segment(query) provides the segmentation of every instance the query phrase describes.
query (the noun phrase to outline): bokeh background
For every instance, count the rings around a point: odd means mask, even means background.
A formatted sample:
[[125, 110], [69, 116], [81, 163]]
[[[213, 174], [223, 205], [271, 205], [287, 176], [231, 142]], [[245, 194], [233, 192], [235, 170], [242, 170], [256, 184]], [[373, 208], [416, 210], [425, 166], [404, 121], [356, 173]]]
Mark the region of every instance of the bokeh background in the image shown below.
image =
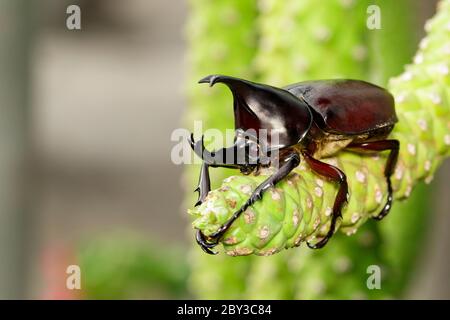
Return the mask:
[[[182, 167], [174, 165], [170, 159], [172, 131], [182, 125], [182, 117], [187, 105], [185, 87], [189, 67], [186, 61], [185, 23], [190, 11], [187, 1], [139, 0], [120, 1], [116, 0], [52, 1], [0, 0], [0, 294], [0, 298], [168, 298], [192, 297], [185, 284], [189, 273], [187, 250], [191, 245], [193, 236], [183, 203]], [[426, 244], [407, 296], [411, 298], [450, 298], [450, 235], [447, 230], [450, 225], [450, 201], [449, 196], [450, 164], [446, 162], [432, 183], [434, 208], [430, 213]], [[79, 291], [66, 290], [66, 266], [82, 262], [91, 268], [85, 274], [82, 269], [83, 289]], [[66, 9], [69, 4], [78, 4], [82, 11], [82, 30], [72, 31], [66, 29]], [[436, 1], [411, 0], [418, 12], [417, 29], [421, 31], [425, 20], [434, 14]]]

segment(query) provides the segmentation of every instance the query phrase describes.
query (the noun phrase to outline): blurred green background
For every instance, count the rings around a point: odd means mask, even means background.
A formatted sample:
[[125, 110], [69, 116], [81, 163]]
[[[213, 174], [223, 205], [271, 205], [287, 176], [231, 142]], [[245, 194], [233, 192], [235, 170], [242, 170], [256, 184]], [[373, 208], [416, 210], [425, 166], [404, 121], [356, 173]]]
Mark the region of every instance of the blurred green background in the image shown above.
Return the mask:
[[[424, 31], [423, 25], [436, 11], [436, 1], [417, 0], [403, 1], [375, 1], [390, 8], [382, 13], [382, 18], [393, 23], [391, 32], [381, 32], [368, 42], [384, 50], [373, 52], [371, 47], [347, 51], [346, 42], [370, 34], [364, 28], [366, 1], [323, 1], [314, 13], [296, 21], [285, 20], [286, 13], [295, 1], [281, 1], [274, 9], [267, 5], [273, 1], [247, 1], [214, 2], [208, 1], [116, 0], [52, 1], [0, 0], [0, 257], [0, 298], [99, 299], [146, 299], [206, 297], [198, 291], [209, 285], [195, 279], [214, 272], [198, 247], [193, 246], [193, 235], [186, 212], [194, 183], [195, 169], [183, 176], [183, 167], [171, 163], [170, 152], [174, 144], [169, 137], [175, 128], [192, 125], [192, 120], [204, 120], [212, 126], [221, 127], [232, 114], [230, 96], [222, 98], [221, 118], [202, 112], [203, 106], [193, 105], [188, 113], [189, 101], [207, 105], [208, 100], [198, 96], [192, 88], [199, 76], [224, 70], [238, 76], [261, 79], [276, 85], [303, 80], [307, 73], [303, 64], [296, 65], [299, 76], [285, 74], [293, 55], [297, 53], [317, 58], [324, 65], [308, 73], [314, 77], [339, 75], [345, 77], [367, 78], [380, 83], [402, 71], [402, 64], [410, 62]], [[447, 161], [427, 189], [431, 194], [408, 208], [421, 208], [426, 216], [416, 235], [424, 245], [416, 252], [407, 268], [411, 273], [403, 296], [410, 298], [450, 298], [450, 236], [445, 228], [450, 224], [448, 190], [450, 167]], [[272, 50], [270, 43], [259, 43], [260, 32], [273, 41], [283, 38], [284, 25], [293, 28], [296, 35], [304, 31], [305, 37], [283, 50]], [[82, 30], [70, 31], [66, 28], [66, 9], [69, 4], [79, 4], [82, 14]], [[66, 267], [73, 264], [81, 265], [82, 290], [66, 289]], [[341, 31], [330, 46], [317, 51], [310, 37], [327, 37], [326, 22]], [[327, 4], [355, 5], [345, 20], [328, 12]], [[378, 58], [369, 69], [365, 62], [352, 64], [345, 59], [346, 53], [359, 57], [367, 53]], [[243, 283], [229, 281], [227, 298], [239, 297]], [[306, 21], [314, 21], [304, 30], [297, 29]], [[331, 19], [313, 24], [324, 14]], [[275, 278], [281, 291], [285, 280]], [[251, 282], [255, 291], [259, 285], [257, 279]], [[238, 258], [226, 264], [240, 265]], [[220, 256], [216, 262], [234, 258]], [[227, 275], [234, 279], [233, 269]], [[346, 64], [347, 73], [340, 65]]]

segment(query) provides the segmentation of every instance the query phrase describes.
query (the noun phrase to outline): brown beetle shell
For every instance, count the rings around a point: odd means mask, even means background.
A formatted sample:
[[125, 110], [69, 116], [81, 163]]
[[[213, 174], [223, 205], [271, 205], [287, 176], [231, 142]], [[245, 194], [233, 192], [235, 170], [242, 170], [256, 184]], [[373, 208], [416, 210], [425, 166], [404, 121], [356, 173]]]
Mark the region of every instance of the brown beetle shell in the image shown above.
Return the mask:
[[341, 134], [356, 135], [373, 131], [386, 127], [392, 127], [397, 121], [393, 96], [386, 90], [370, 83], [358, 80], [344, 80], [326, 80], [302, 82], [290, 85], [284, 88], [296, 96], [303, 99], [314, 111], [314, 120], [322, 130], [332, 133]]

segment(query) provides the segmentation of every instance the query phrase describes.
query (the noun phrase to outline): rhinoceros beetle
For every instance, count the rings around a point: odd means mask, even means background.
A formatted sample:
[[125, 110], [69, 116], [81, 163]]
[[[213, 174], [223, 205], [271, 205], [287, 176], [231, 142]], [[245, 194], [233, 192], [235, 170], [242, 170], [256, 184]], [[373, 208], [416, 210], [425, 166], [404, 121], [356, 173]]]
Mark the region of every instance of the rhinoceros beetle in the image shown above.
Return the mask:
[[400, 145], [398, 140], [388, 140], [387, 137], [397, 121], [393, 96], [383, 88], [363, 81], [343, 79], [301, 82], [280, 88], [223, 75], [209, 75], [198, 82], [211, 85], [222, 83], [228, 86], [234, 97], [234, 116], [236, 133], [234, 146], [211, 152], [206, 150], [202, 139], [195, 142], [192, 134], [190, 144], [196, 154], [203, 159], [197, 190], [199, 194], [197, 205], [202, 203], [210, 190], [209, 167], [223, 167], [239, 169], [244, 174], [256, 173], [261, 166], [270, 166], [273, 160], [260, 154], [251, 158], [248, 151], [242, 162], [227, 154], [240, 154], [236, 151], [262, 147], [258, 135], [250, 139], [241, 133], [250, 130], [258, 132], [262, 129], [277, 133], [278, 138], [275, 144], [268, 140], [267, 153], [278, 151], [277, 155], [278, 166], [275, 172], [259, 185], [238, 211], [212, 235], [206, 236], [198, 229], [196, 235], [196, 241], [206, 253], [215, 254], [212, 250], [232, 224], [244, 211], [262, 196], [267, 189], [274, 186], [288, 175], [303, 159], [315, 173], [338, 184], [338, 189], [332, 210], [330, 229], [322, 239], [315, 244], [307, 243], [309, 247], [315, 249], [323, 247], [334, 233], [337, 220], [341, 215], [341, 211], [348, 198], [348, 185], [345, 173], [336, 167], [319, 160], [333, 155], [344, 149], [360, 153], [389, 151], [384, 173], [387, 183], [387, 201], [380, 213], [374, 218], [379, 220], [387, 215], [392, 205], [392, 188], [390, 179], [396, 164]]

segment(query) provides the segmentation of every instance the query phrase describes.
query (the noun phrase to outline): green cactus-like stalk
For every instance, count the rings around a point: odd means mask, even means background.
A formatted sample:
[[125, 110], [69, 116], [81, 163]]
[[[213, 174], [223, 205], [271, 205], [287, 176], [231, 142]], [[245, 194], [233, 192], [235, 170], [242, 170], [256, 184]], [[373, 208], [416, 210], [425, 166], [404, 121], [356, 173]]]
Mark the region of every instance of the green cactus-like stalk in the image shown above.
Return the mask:
[[[430, 34], [422, 44], [416, 59], [417, 64], [410, 66], [399, 80], [393, 80], [389, 87], [397, 97], [397, 109], [402, 125], [397, 126], [393, 135], [403, 141], [402, 151], [394, 182], [397, 198], [409, 195], [414, 184], [421, 179], [429, 180], [439, 163], [448, 152], [448, 103], [448, 59], [448, 50], [445, 46], [448, 41], [444, 17], [448, 3], [441, 5], [441, 13], [428, 25]], [[264, 1], [261, 7], [263, 11], [260, 19], [262, 36], [261, 52], [256, 62], [263, 79], [272, 84], [284, 84], [300, 80], [298, 74], [304, 74], [310, 78], [320, 78], [338, 76], [364, 78], [363, 72], [367, 72], [367, 62], [364, 58], [367, 54], [363, 32], [348, 32], [348, 41], [341, 51], [333, 38], [331, 30], [339, 30], [340, 25], [329, 28], [316, 25], [325, 21], [323, 12], [307, 10], [314, 3], [306, 1], [285, 8], [274, 1]], [[364, 292], [365, 284], [355, 274], [364, 276], [367, 265], [383, 263], [378, 244], [378, 233], [375, 226], [371, 224], [352, 238], [335, 236], [324, 251], [319, 252], [303, 251], [299, 254], [291, 254], [292, 250], [285, 251], [266, 259], [250, 259], [240, 265], [248, 272], [246, 297], [272, 298], [340, 298], [375, 296], [387, 296], [373, 292]], [[305, 168], [290, 186], [286, 182], [278, 187], [280, 196], [265, 196], [261, 205], [252, 207], [258, 222], [249, 223], [253, 214], [244, 215], [225, 237], [225, 250], [232, 254], [246, 254], [250, 253], [269, 254], [283, 247], [295, 245], [302, 230], [301, 240], [319, 235], [327, 220], [326, 209], [334, 198], [334, 186], [319, 181]], [[352, 191], [351, 201], [345, 211], [341, 230], [351, 233], [371, 215], [377, 212], [382, 198], [384, 182], [382, 171], [384, 157], [376, 159], [346, 154], [338, 157], [337, 161], [348, 175]], [[224, 195], [230, 194], [231, 204], [237, 206], [260, 178], [237, 178], [225, 182], [221, 191], [212, 191], [208, 211], [205, 206], [191, 212], [200, 217], [193, 223], [207, 233], [212, 232], [231, 211], [225, 204], [218, 215], [214, 215], [216, 201], [226, 201]], [[350, 17], [355, 8], [346, 12], [346, 7], [352, 5], [352, 1], [330, 1], [333, 15], [339, 21], [362, 21]], [[205, 265], [203, 276], [214, 273], [216, 279], [229, 276], [224, 270], [230, 271], [237, 262], [222, 262]], [[286, 46], [288, 34], [296, 39], [297, 22], [314, 25], [316, 33], [305, 32], [306, 36], [290, 48]], [[293, 205], [290, 197], [294, 190], [301, 191], [302, 197], [297, 198], [297, 209], [302, 209], [302, 216], [298, 220], [283, 207]], [[339, 63], [322, 68], [326, 51], [331, 51]], [[197, 291], [202, 298], [224, 297], [220, 289], [206, 295], [201, 288]], [[425, 111], [420, 108], [433, 100], [435, 109]], [[273, 26], [293, 28], [280, 37], [279, 29]], [[313, 207], [321, 210], [308, 210], [308, 197], [313, 200]], [[274, 217], [285, 222], [283, 229], [278, 226]], [[321, 197], [314, 196], [316, 188], [322, 188]], [[315, 220], [310, 217], [320, 217], [320, 223], [315, 227]], [[441, 76], [437, 80], [434, 74], [438, 69]], [[350, 24], [349, 30], [361, 29]], [[268, 227], [257, 224], [265, 220]], [[312, 12], [320, 16], [306, 15]], [[444, 54], [436, 58], [436, 52]]]
[[[382, 247], [383, 256], [390, 266], [390, 278], [385, 283], [389, 286], [388, 290], [393, 294], [401, 294], [415, 270], [416, 261], [422, 248], [426, 247], [425, 241], [428, 229], [427, 225], [433, 214], [432, 189], [425, 183], [419, 183], [409, 201], [399, 202], [394, 206], [389, 218], [378, 226], [383, 240]], [[448, 101], [448, 93], [438, 91], [438, 87], [448, 88], [447, 78], [441, 74], [447, 72], [449, 60], [449, 35], [444, 22], [449, 20], [449, 6], [448, 1], [441, 1], [437, 15], [426, 24], [428, 35], [419, 45], [420, 49], [414, 59], [421, 66], [409, 66], [403, 75], [403, 79], [409, 79], [411, 73], [416, 74], [414, 82], [418, 89], [416, 94], [420, 97], [414, 105], [418, 107], [417, 103], [422, 104], [426, 110], [434, 114], [431, 119], [434, 132], [441, 131], [440, 133], [432, 133], [433, 141], [439, 145], [434, 147], [432, 143], [424, 144], [428, 157], [433, 157], [433, 149], [438, 154], [442, 154], [441, 159], [445, 157], [446, 132], [449, 133], [449, 128], [444, 119], [449, 119], [447, 110], [435, 104], [430, 104], [430, 98], [434, 96], [434, 102], [442, 96], [444, 106]], [[399, 28], [396, 22], [399, 17], [405, 16], [390, 6], [387, 11], [392, 18], [393, 27], [387, 30], [382, 29], [375, 42], [382, 50], [375, 48], [378, 58], [388, 62], [381, 69], [379, 63], [375, 65], [372, 74], [379, 73], [384, 80], [391, 67], [388, 51], [397, 51], [397, 46], [391, 46], [394, 41], [400, 45], [408, 45], [398, 38]], [[398, 80], [393, 80], [390, 84], [396, 94], [400, 94], [400, 100], [404, 96], [400, 92], [403, 85], [397, 84]], [[415, 141], [421, 137], [412, 135], [406, 138], [410, 141]], [[416, 124], [424, 125], [423, 118], [417, 118]], [[429, 183], [433, 176], [428, 175], [425, 182]], [[423, 98], [425, 91], [429, 96], [428, 100]], [[439, 165], [439, 159], [435, 160], [435, 166]], [[392, 44], [386, 39], [394, 38]], [[423, 71], [428, 75], [418, 75]], [[422, 56], [426, 61], [421, 64]], [[438, 117], [442, 121], [435, 121]]]

